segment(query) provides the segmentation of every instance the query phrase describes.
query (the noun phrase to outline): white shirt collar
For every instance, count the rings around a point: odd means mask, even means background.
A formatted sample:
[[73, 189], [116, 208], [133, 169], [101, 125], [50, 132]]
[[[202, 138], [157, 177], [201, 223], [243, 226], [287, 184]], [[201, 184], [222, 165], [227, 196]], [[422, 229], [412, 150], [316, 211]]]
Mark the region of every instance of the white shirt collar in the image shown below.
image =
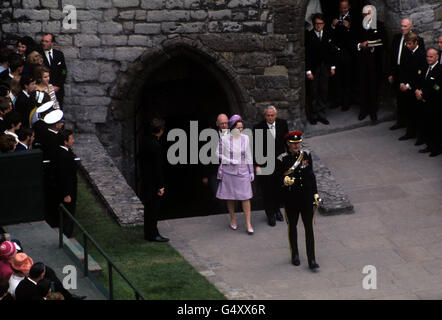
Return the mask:
[[12, 69], [8, 68], [9, 72], [9, 76], [12, 78], [14, 78], [14, 76], [11, 72], [11, 70]]
[[268, 127], [269, 128], [271, 128], [269, 127], [273, 125], [274, 128], [276, 128], [276, 122], [277, 121], [273, 122], [273, 124], [271, 124], [267, 122], [266, 123]]
[[27, 91], [23, 90], [22, 91], [29, 99], [30, 95]]
[[419, 47], [419, 45], [417, 45], [417, 47], [411, 52], [415, 53], [415, 52]]
[[58, 134], [58, 131], [53, 130], [49, 128], [48, 127], [48, 131], [50, 131], [56, 134]]
[[69, 149], [67, 147], [63, 146], [60, 145], [61, 148], [67, 151], [69, 151]]
[[7, 130], [6, 129], [4, 133], [12, 136], [15, 138], [17, 142], [19, 142], [18, 135], [12, 132], [10, 132]]
[[438, 63], [438, 62], [437, 60], [435, 64], [434, 62], [434, 64], [429, 67], [431, 67], [431, 71]]
[[33, 280], [31, 278], [27, 277], [28, 280], [32, 283], [36, 285], [38, 284]]
[[30, 148], [28, 146], [20, 141], [17, 143], [19, 143], [25, 147], [26, 149]]

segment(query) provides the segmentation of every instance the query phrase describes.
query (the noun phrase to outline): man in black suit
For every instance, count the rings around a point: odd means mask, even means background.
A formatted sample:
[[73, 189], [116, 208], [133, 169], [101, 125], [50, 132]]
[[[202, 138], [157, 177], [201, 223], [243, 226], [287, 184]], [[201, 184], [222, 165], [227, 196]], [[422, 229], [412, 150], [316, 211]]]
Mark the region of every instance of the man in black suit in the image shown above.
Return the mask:
[[352, 76], [352, 71], [354, 64], [355, 49], [354, 48], [354, 28], [353, 24], [355, 23], [350, 11], [350, 5], [348, 0], [339, 0], [339, 15], [333, 19], [331, 27], [333, 31], [333, 42], [336, 47], [336, 73], [335, 77], [337, 101], [337, 106], [341, 106], [342, 111], [346, 111], [350, 108], [351, 98]]
[[[264, 120], [257, 124], [254, 128], [255, 135], [254, 140], [255, 145], [254, 148], [255, 155], [256, 155], [258, 151], [262, 151], [264, 156], [268, 157], [272, 156], [272, 158], [267, 160], [276, 163], [276, 157], [285, 151], [285, 142], [284, 137], [288, 132], [288, 126], [287, 121], [279, 118], [277, 118], [277, 109], [273, 106], [268, 106], [264, 112]], [[283, 217], [280, 211], [280, 201], [278, 189], [279, 189], [278, 182], [274, 171], [270, 174], [265, 174], [261, 175], [262, 170], [261, 166], [266, 165], [263, 163], [259, 163], [255, 156], [255, 166], [257, 175], [257, 180], [262, 192], [265, 212], [270, 226], [276, 226], [276, 220], [283, 221]], [[272, 154], [267, 145], [267, 134], [274, 138], [275, 147], [274, 154]], [[262, 141], [262, 145], [258, 145], [261, 141], [257, 140], [256, 129], [264, 130], [264, 140]]]
[[29, 272], [29, 276], [25, 277], [18, 285], [15, 291], [16, 299], [17, 301], [34, 300], [44, 300], [40, 293], [37, 287], [37, 282], [45, 278], [46, 269], [44, 263], [38, 262], [32, 265]]
[[[58, 203], [62, 203], [67, 210], [74, 216], [76, 211], [77, 189], [77, 164], [75, 160], [75, 156], [72, 150], [73, 143], [75, 142], [72, 131], [66, 129], [58, 134], [58, 147], [55, 152], [54, 166], [56, 187], [58, 194]], [[64, 220], [64, 233], [68, 238], [72, 236], [73, 230], [73, 220], [67, 217]]]
[[[413, 26], [412, 22], [410, 18], [405, 18], [401, 20], [401, 33], [393, 36], [391, 53], [390, 70], [388, 78], [389, 83], [393, 85], [397, 96], [397, 122], [389, 129], [392, 130], [407, 127], [407, 99], [406, 95], [401, 94], [399, 79], [400, 69], [404, 64], [410, 53], [406, 48], [405, 34], [406, 35], [412, 32]], [[421, 49], [425, 50], [424, 42], [422, 38], [418, 36], [418, 45]]]
[[19, 54], [15, 53], [12, 53], [9, 58], [8, 61], [9, 68], [0, 73], [0, 83], [6, 84], [9, 88], [10, 86], [11, 80], [21, 75], [24, 67], [24, 62], [22, 58]]
[[326, 119], [325, 110], [327, 106], [329, 77], [334, 75], [335, 71], [332, 42], [330, 33], [324, 29], [325, 24], [324, 19], [322, 14], [318, 13], [312, 16], [312, 20], [314, 27], [311, 31], [307, 32], [305, 42], [306, 72], [309, 100], [309, 106], [307, 112], [307, 117], [311, 124], [316, 124], [318, 121], [326, 125], [330, 122]]
[[4, 120], [4, 116], [12, 110], [12, 106], [9, 98], [4, 97], [0, 97], [0, 135], [2, 135], [7, 128], [6, 124]]
[[358, 42], [356, 47], [358, 51], [358, 60], [360, 81], [361, 105], [360, 113], [357, 119], [364, 120], [368, 114], [373, 122], [377, 122], [377, 117], [378, 105], [379, 101], [378, 96], [379, 87], [381, 78], [380, 77], [382, 68], [384, 37], [384, 31], [377, 19], [375, 6], [367, 5], [363, 7], [362, 16], [363, 14], [362, 28], [358, 37]]
[[142, 168], [142, 172], [145, 190], [143, 190], [144, 196], [144, 238], [149, 241], [156, 242], [168, 242], [169, 239], [161, 236], [158, 230], [157, 225], [160, 214], [161, 200], [165, 192], [164, 162], [162, 148], [159, 140], [165, 130], [165, 125], [164, 120], [155, 117], [151, 122], [151, 133], [147, 138], [145, 147], [141, 150]]
[[16, 147], [15, 152], [25, 151], [29, 150], [33, 142], [34, 138], [34, 130], [30, 128], [21, 127], [16, 133], [19, 141]]
[[53, 86], [56, 93], [56, 96], [60, 106], [62, 109], [64, 98], [64, 84], [66, 79], [67, 73], [67, 68], [65, 62], [64, 54], [60, 50], [54, 49], [55, 41], [55, 36], [52, 34], [46, 34], [42, 37], [41, 44], [41, 53], [43, 57], [44, 63], [50, 70], [50, 81]]
[[23, 74], [20, 80], [20, 84], [23, 89], [17, 97], [15, 104], [15, 110], [21, 114], [22, 118], [22, 126], [29, 128], [30, 126], [30, 114], [32, 110], [36, 107], [37, 102], [35, 98], [36, 82], [34, 78], [29, 74]]
[[398, 101], [401, 100], [403, 111], [403, 115], [407, 128], [405, 135], [400, 137], [399, 140], [405, 140], [412, 139], [418, 136], [418, 140], [415, 145], [421, 145], [423, 142], [420, 132], [417, 132], [417, 120], [419, 116], [416, 106], [416, 100], [414, 92], [418, 81], [418, 70], [425, 68], [426, 62], [426, 50], [418, 44], [420, 38], [413, 32], [405, 34], [405, 42], [407, 51], [406, 56], [402, 61], [396, 80], [399, 84]]
[[428, 146], [424, 149], [418, 151], [421, 153], [425, 153], [430, 152], [430, 157], [434, 157], [442, 153], [442, 132], [440, 122], [442, 115], [441, 103], [442, 99], [441, 89], [442, 85], [442, 67], [439, 62], [439, 55], [437, 50], [433, 48], [429, 48], [426, 55], [427, 64], [426, 68], [421, 72], [415, 92], [416, 98], [419, 102], [423, 115], [421, 119], [419, 119], [420, 124], [419, 126], [424, 133], [423, 135], [423, 139]]

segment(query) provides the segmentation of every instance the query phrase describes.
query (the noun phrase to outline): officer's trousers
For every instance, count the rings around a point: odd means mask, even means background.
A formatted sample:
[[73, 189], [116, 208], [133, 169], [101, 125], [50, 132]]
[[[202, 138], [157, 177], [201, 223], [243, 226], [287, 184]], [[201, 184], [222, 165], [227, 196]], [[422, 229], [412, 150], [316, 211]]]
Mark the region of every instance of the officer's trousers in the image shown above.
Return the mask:
[[299, 254], [297, 242], [297, 225], [300, 213], [302, 219], [305, 231], [306, 248], [308, 261], [315, 260], [315, 248], [313, 226], [313, 203], [303, 203], [300, 201], [293, 201], [296, 199], [292, 199], [294, 200], [285, 203], [285, 207], [286, 219], [288, 226], [288, 235], [290, 248], [292, 257], [296, 254], [300, 255]]

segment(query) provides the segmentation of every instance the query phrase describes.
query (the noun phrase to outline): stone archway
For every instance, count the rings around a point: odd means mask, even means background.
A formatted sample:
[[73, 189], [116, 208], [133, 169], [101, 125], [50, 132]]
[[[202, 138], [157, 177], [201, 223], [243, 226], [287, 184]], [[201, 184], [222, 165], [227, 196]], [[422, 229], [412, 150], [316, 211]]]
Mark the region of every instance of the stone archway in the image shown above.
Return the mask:
[[[215, 53], [204, 47], [199, 42], [186, 39], [176, 39], [164, 43], [161, 47], [147, 51], [120, 80], [119, 89], [112, 104], [112, 109], [111, 113], [115, 127], [119, 129], [123, 139], [123, 155], [122, 160], [126, 178], [135, 190], [140, 194], [143, 184], [137, 161], [140, 148], [146, 133], [146, 124], [155, 114], [165, 118], [168, 129], [179, 128], [188, 131], [190, 120], [198, 121], [200, 130], [214, 125], [218, 113], [225, 113], [230, 114], [239, 113], [247, 117], [250, 99], [247, 93], [239, 82], [236, 73], [226, 61], [226, 57], [221, 54]], [[166, 204], [174, 204], [181, 203], [180, 211], [185, 215], [190, 213], [186, 212], [186, 191], [199, 187], [201, 168], [197, 166], [181, 166], [177, 165], [167, 169], [190, 183], [181, 197], [177, 197], [179, 186], [174, 184], [170, 185], [171, 194]], [[198, 211], [203, 214], [202, 207], [192, 207], [187, 203], [188, 211]], [[169, 217], [177, 217], [170, 212], [173, 208], [165, 209]]]

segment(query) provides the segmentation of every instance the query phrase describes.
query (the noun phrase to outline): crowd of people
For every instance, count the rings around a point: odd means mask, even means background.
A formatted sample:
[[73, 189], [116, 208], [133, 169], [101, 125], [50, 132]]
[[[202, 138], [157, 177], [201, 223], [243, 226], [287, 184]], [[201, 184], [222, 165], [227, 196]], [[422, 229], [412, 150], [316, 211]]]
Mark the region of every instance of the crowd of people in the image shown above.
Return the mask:
[[34, 300], [83, 300], [87, 296], [78, 296], [66, 290], [52, 268], [42, 262], [34, 262], [30, 256], [26, 254], [20, 241], [16, 239], [9, 239], [9, 234], [2, 234], [0, 237], [0, 301], [11, 301], [15, 300], [19, 301]]
[[[55, 36], [51, 34], [44, 34], [39, 45], [31, 38], [27, 36], [20, 38], [17, 42], [16, 50], [4, 46], [0, 48], [0, 153], [19, 152], [27, 152], [33, 149], [40, 149], [43, 155], [45, 219], [53, 227], [58, 227], [58, 206], [61, 202], [71, 213], [75, 215], [77, 189], [76, 158], [72, 151], [72, 146], [74, 142], [73, 132], [64, 128], [64, 114], [62, 110], [64, 98], [64, 83], [66, 79], [67, 71], [63, 53], [55, 48]], [[63, 231], [68, 237], [72, 237], [73, 227], [71, 219], [65, 219]]]
[[[339, 13], [330, 21], [326, 21], [323, 14], [317, 12], [311, 16], [313, 28], [306, 32], [305, 41], [306, 53], [307, 111], [307, 119], [313, 125], [319, 122], [328, 125], [329, 121], [326, 116], [326, 111], [329, 104], [329, 85], [334, 84], [335, 98], [330, 108], [341, 107], [342, 111], [349, 111], [355, 91], [360, 105], [359, 120], [364, 120], [368, 115], [375, 124], [377, 117], [381, 84], [387, 82], [392, 86], [397, 98], [397, 122], [390, 130], [406, 128], [406, 133], [399, 140], [417, 139], [415, 145], [427, 145], [418, 152], [425, 153], [429, 152], [432, 158], [442, 153], [442, 127], [436, 123], [441, 116], [441, 95], [440, 91], [442, 72], [442, 34], [437, 39], [438, 47], [425, 50], [424, 41], [413, 28], [413, 24], [410, 18], [401, 19], [401, 33], [394, 35], [390, 51], [386, 48], [385, 31], [382, 24], [377, 18], [376, 6], [370, 5], [364, 6], [361, 13], [352, 12], [349, 0], [340, 0], [339, 5]], [[389, 68], [384, 62], [389, 53]], [[334, 81], [329, 81], [332, 76]]]

